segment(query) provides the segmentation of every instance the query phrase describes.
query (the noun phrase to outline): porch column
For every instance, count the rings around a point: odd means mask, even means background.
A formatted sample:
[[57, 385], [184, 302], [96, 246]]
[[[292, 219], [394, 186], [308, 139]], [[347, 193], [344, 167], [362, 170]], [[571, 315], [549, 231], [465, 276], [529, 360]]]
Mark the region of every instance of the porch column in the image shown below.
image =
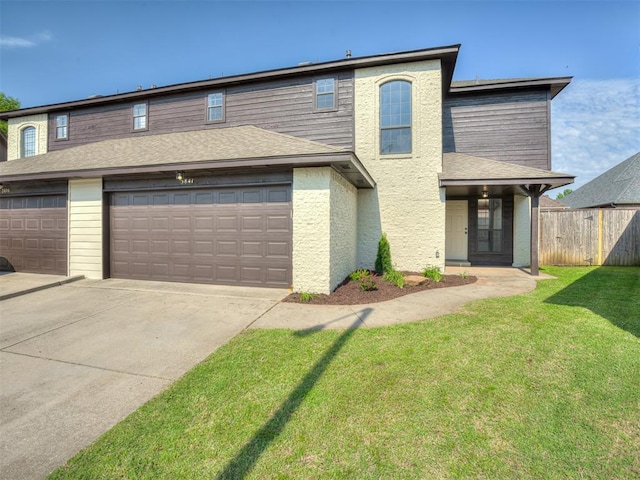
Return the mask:
[[519, 187], [529, 196], [531, 197], [531, 231], [530, 246], [531, 252], [530, 256], [531, 260], [531, 266], [530, 267], [532, 276], [539, 276], [539, 199], [552, 185], [546, 185], [534, 184], [529, 186], [523, 185]]

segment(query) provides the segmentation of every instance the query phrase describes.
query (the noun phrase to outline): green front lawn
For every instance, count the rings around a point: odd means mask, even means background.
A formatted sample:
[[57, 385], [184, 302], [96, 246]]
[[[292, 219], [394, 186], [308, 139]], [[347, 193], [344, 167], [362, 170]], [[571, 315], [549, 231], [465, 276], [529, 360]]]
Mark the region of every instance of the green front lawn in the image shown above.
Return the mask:
[[299, 478], [409, 479], [472, 478], [504, 479], [525, 478], [579, 478], [608, 479], [639, 478], [640, 470], [640, 268], [545, 268], [559, 279], [540, 282], [535, 292], [511, 298], [484, 300], [467, 305], [462, 312], [418, 323], [371, 329], [302, 332], [251, 330], [237, 337], [163, 393], [144, 406], [52, 474], [50, 478], [164, 478], [168, 479], [197, 478]]

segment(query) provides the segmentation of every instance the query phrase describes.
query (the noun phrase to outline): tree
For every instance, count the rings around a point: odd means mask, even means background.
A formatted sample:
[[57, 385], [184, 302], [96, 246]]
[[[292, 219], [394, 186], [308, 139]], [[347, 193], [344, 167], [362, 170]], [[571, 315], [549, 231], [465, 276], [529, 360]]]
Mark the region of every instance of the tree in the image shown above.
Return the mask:
[[[4, 112], [19, 109], [21, 105], [19, 100], [15, 98], [7, 96], [2, 92], [0, 92], [0, 112]], [[2, 120], [0, 123], [0, 129], [6, 137], [8, 129], [7, 121]]]
[[559, 200], [566, 197], [573, 192], [573, 191], [574, 190], [566, 188], [568, 189], [564, 189], [563, 192], [557, 194], [556, 199]]

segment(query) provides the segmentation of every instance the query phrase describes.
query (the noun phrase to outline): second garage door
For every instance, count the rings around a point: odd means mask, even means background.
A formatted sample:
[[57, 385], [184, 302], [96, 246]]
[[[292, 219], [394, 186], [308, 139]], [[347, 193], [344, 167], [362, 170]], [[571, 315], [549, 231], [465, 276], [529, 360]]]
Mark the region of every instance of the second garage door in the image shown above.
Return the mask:
[[0, 257], [4, 257], [13, 267], [17, 272], [63, 275], [67, 275], [67, 194], [57, 194], [55, 195], [39, 195], [10, 197], [0, 199]]
[[291, 218], [291, 185], [216, 188], [143, 192], [113, 192], [110, 201], [110, 273], [112, 277], [184, 282], [281, 287], [288, 287], [291, 283], [291, 243], [292, 239]]

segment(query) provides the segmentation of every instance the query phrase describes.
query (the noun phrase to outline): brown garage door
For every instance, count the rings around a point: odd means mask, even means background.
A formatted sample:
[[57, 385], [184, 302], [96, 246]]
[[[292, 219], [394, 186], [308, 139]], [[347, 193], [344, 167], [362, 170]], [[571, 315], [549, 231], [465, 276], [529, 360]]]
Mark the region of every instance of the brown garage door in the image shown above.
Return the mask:
[[14, 197], [0, 198], [0, 257], [6, 258], [16, 271], [20, 272], [67, 275], [67, 196], [63, 194], [53, 195]]
[[142, 192], [116, 192], [111, 194], [110, 211], [110, 260], [111, 276], [117, 278], [149, 279], [167, 281], [259, 286], [288, 287], [291, 282], [291, 185], [273, 186], [220, 188]]

